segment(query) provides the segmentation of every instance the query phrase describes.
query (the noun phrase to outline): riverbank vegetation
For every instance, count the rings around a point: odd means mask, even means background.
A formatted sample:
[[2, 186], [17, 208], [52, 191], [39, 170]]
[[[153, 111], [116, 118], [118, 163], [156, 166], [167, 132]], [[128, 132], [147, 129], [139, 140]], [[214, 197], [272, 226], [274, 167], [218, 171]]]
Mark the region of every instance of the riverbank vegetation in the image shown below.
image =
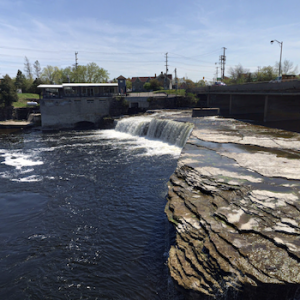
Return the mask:
[[40, 90], [36, 87], [41, 84], [51, 84], [74, 83], [97, 83], [108, 82], [109, 76], [108, 71], [98, 66], [96, 63], [92, 62], [85, 65], [80, 65], [63, 68], [59, 68], [55, 66], [49, 66], [49, 65], [42, 69], [38, 60], [36, 60], [32, 65], [27, 57], [25, 57], [24, 68], [24, 73], [19, 69], [13, 79], [9, 75], [5, 75], [0, 81], [0, 107], [8, 107], [12, 105], [15, 107], [25, 107], [28, 101], [34, 101], [34, 99], [39, 99]]

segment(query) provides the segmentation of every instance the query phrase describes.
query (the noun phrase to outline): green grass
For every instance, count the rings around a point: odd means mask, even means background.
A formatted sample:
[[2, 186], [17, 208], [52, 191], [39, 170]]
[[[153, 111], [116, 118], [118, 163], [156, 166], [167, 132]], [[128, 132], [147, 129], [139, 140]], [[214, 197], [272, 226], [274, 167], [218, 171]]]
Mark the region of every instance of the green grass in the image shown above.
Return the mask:
[[169, 94], [181, 95], [184, 96], [185, 94], [185, 89], [178, 89], [176, 92], [176, 89], [171, 89], [173, 90], [161, 90], [153, 92], [155, 93], [159, 93], [163, 92]]
[[38, 94], [28, 93], [21, 93], [23, 94], [18, 94], [18, 100], [17, 102], [13, 102], [13, 106], [14, 108], [18, 108], [27, 107], [27, 102], [31, 101], [35, 101], [32, 99], [39, 99], [39, 95]]

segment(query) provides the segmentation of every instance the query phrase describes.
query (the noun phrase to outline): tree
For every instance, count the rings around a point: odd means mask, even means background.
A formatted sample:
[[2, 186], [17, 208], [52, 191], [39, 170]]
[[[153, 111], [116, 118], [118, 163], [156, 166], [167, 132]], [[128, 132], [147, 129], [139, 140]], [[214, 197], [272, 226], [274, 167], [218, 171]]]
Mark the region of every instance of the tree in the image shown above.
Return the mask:
[[186, 89], [191, 89], [196, 87], [195, 83], [190, 79], [185, 79]]
[[41, 78], [36, 78], [31, 85], [29, 91], [31, 93], [40, 94], [41, 92], [41, 90], [36, 87], [39, 86], [39, 85], [44, 83]]
[[[282, 74], [294, 74], [298, 73], [298, 66], [293, 67], [293, 62], [292, 62], [288, 60], [284, 60], [282, 67]], [[279, 63], [276, 63], [276, 67], [279, 67]]]
[[73, 83], [79, 82], [84, 83], [96, 83], [107, 82], [109, 74], [105, 69], [99, 67], [96, 63], [90, 63], [85, 66], [80, 65], [76, 67], [67, 67], [63, 69], [59, 69], [58, 67], [48, 66], [43, 69], [41, 75], [42, 80], [48, 83], [54, 83], [58, 84], [70, 82]]
[[7, 107], [11, 106], [12, 103], [18, 101], [18, 97], [17, 95], [16, 88], [13, 81], [10, 77], [9, 75], [5, 75], [1, 81], [0, 86], [0, 105]]
[[33, 66], [34, 68], [34, 73], [36, 78], [40, 78], [41, 74], [41, 68], [40, 64], [38, 60], [36, 60]]
[[152, 88], [150, 82], [146, 82], [143, 86], [144, 89], [148, 91], [150, 91]]
[[23, 71], [18, 70], [15, 80], [15, 85], [17, 89], [21, 89], [23, 90], [26, 79], [25, 75], [21, 72]]
[[130, 78], [129, 78], [127, 79], [126, 80], [126, 88], [128, 89], [132, 89], [132, 83]]
[[154, 91], [162, 89], [162, 83], [158, 81], [158, 80], [154, 78], [155, 79], [151, 79], [149, 83], [150, 83], [151, 89]]
[[276, 70], [271, 66], [264, 66], [266, 67], [262, 67], [256, 74], [258, 81], [269, 81], [275, 78], [276, 78], [277, 74]]
[[47, 65], [47, 67], [43, 68], [43, 70], [41, 76], [43, 81], [47, 83], [54, 84], [54, 83], [57, 84], [62, 83], [62, 73], [59, 69], [58, 67], [55, 67]]
[[31, 82], [33, 79], [33, 74], [32, 67], [30, 63], [28, 58], [25, 56], [25, 57], [24, 69], [26, 74], [27, 80], [28, 78]]
[[92, 62], [92, 63], [87, 64], [86, 69], [86, 82], [95, 83], [107, 82], [109, 75], [107, 71], [102, 68], [99, 67], [96, 63]]
[[197, 82], [195, 84], [196, 87], [202, 87], [206, 86], [206, 84], [204, 80], [202, 80], [204, 79], [200, 80]]
[[244, 68], [243, 67], [241, 64], [239, 64], [234, 67], [235, 68], [230, 67], [228, 73], [229, 71], [230, 77], [230, 83], [235, 83], [239, 84], [247, 82], [247, 78], [249, 78], [249, 70]]

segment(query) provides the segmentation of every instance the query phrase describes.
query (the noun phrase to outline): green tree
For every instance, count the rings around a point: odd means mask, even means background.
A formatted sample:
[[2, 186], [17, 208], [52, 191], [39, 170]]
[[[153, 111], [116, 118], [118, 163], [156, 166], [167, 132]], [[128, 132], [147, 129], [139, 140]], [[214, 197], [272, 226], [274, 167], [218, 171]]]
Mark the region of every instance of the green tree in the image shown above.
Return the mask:
[[18, 95], [17, 97], [16, 87], [13, 81], [10, 77], [9, 75], [5, 75], [1, 81], [0, 84], [0, 105], [6, 107], [12, 106], [11, 105], [12, 103], [18, 101]]
[[129, 78], [127, 79], [126, 80], [126, 88], [128, 89], [132, 89], [132, 83], [130, 78]]
[[55, 84], [53, 83], [58, 84], [62, 83], [62, 74], [61, 70], [57, 67], [55, 67], [47, 65], [47, 67], [43, 68], [43, 70], [41, 76], [42, 80], [46, 83]]
[[99, 67], [96, 63], [92, 62], [92, 63], [87, 64], [86, 69], [86, 82], [89, 83], [100, 83], [108, 81], [109, 77], [108, 71], [104, 70], [104, 69]]
[[144, 89], [148, 91], [150, 91], [152, 88], [150, 82], [146, 82], [143, 86]]
[[192, 80], [188, 79], [185, 79], [186, 88], [189, 89], [195, 88], [196, 85], [195, 84]]
[[15, 82], [14, 82], [17, 89], [21, 89], [23, 90], [26, 79], [25, 75], [21, 72], [23, 71], [18, 70], [15, 80]]
[[257, 74], [258, 81], [269, 81], [277, 77], [278, 75], [276, 69], [271, 66], [265, 66], [260, 69], [259, 72], [255, 73]]
[[204, 80], [200, 80], [194, 84], [196, 85], [194, 86], [198, 87], [202, 87], [206, 86], [206, 84]]
[[31, 85], [29, 91], [31, 93], [40, 94], [41, 90], [37, 88], [37, 86], [44, 83], [41, 78], [36, 78]]
[[162, 89], [162, 86], [163, 88], [161, 81], [160, 83], [157, 79], [153, 78], [155, 79], [151, 79], [149, 83], [150, 83], [151, 89], [154, 91]]

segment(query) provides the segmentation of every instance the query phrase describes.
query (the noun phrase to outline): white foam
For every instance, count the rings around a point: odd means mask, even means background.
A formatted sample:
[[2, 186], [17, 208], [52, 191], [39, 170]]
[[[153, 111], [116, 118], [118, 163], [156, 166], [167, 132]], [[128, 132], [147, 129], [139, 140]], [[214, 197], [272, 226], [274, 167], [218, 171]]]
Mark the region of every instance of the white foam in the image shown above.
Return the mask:
[[32, 159], [33, 155], [26, 154], [22, 153], [15, 153], [11, 152], [13, 153], [5, 153], [3, 156], [5, 160], [2, 162], [0, 163], [4, 164], [15, 167], [15, 168], [19, 170], [23, 167], [26, 167], [38, 165], [42, 165], [44, 163], [41, 161], [35, 161]]
[[22, 178], [15, 179], [11, 179], [11, 181], [22, 182], [38, 182], [43, 180], [43, 177], [41, 176], [31, 175], [33, 176], [30, 176]]
[[137, 154], [140, 156], [151, 156], [155, 155], [159, 156], [164, 155], [171, 155], [177, 158], [179, 157], [182, 149], [180, 147], [163, 142], [158, 140], [148, 139], [143, 137], [135, 136], [130, 135], [130, 134], [114, 130], [105, 130], [100, 133], [101, 139], [105, 139], [110, 140], [117, 139], [119, 145], [126, 145], [127, 150], [134, 150], [143, 149], [145, 152]]

